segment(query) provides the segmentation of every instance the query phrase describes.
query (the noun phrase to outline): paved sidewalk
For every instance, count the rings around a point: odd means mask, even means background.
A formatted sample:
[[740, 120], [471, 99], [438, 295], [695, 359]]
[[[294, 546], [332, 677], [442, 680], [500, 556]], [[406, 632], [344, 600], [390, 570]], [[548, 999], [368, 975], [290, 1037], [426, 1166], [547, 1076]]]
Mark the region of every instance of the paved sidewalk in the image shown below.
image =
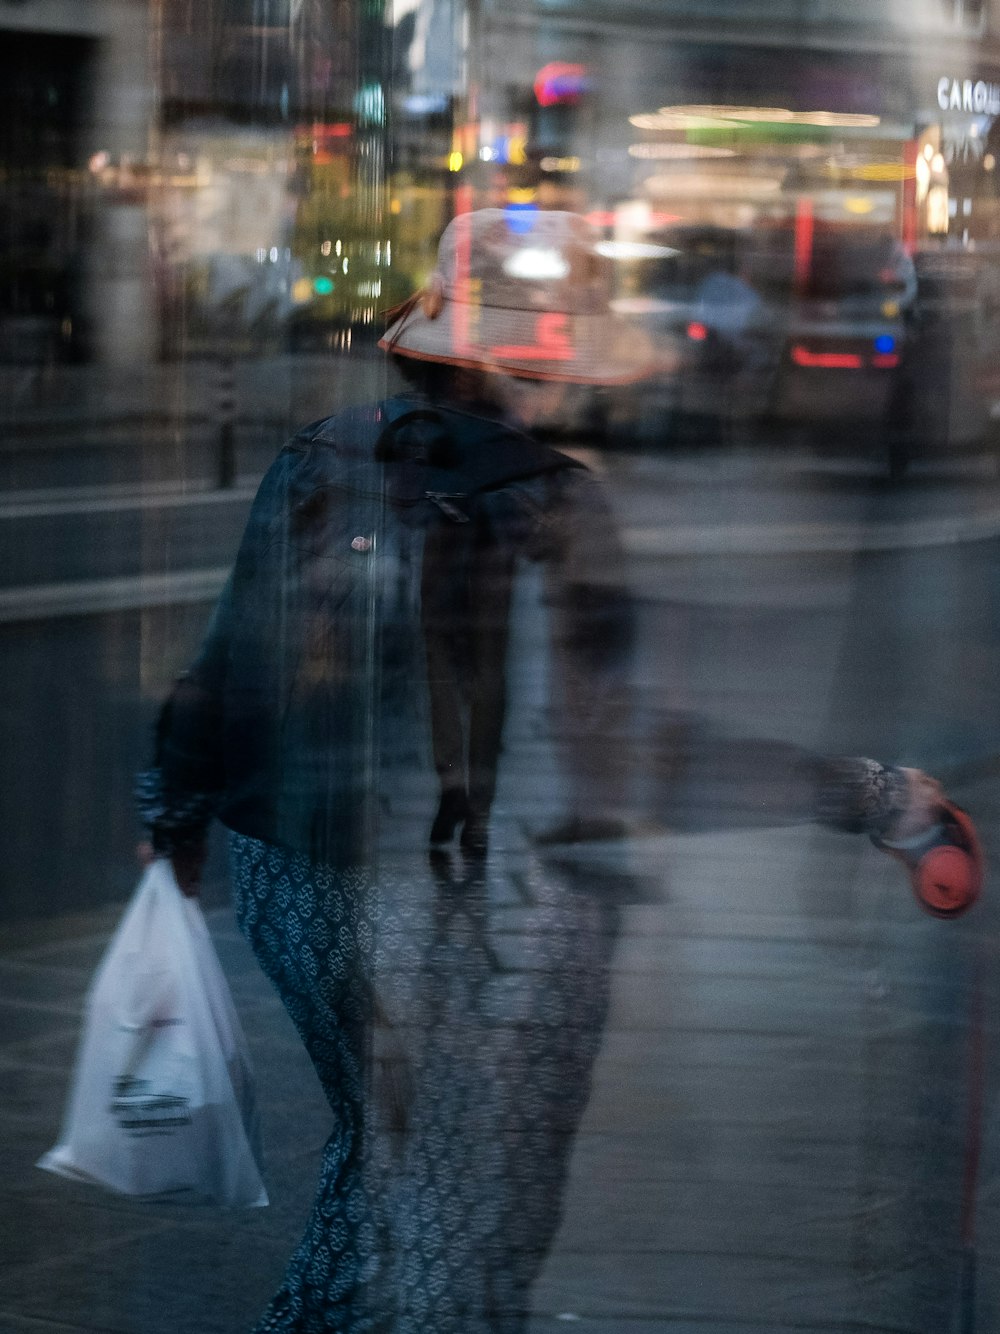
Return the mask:
[[639, 559], [800, 555], [846, 555], [941, 546], [992, 539], [1000, 535], [1000, 472], [992, 455], [976, 454], [917, 462], [904, 485], [888, 486], [876, 466], [861, 460], [818, 455], [777, 441], [744, 449], [706, 449], [692, 453], [669, 450], [656, 454], [582, 452], [585, 460], [606, 473], [617, 500], [629, 555]]
[[[998, 915], [989, 901], [959, 924], [921, 917], [895, 865], [862, 841], [805, 828], [645, 838], [575, 854], [629, 884], [612, 966], [612, 1003], [563, 1202], [563, 1222], [534, 1296], [533, 1334], [570, 1327], [592, 1334], [740, 1334], [795, 1330], [939, 1334], [956, 1328], [963, 1174], [969, 1166], [969, 1042], [975, 1014], [984, 1015], [987, 1076], [985, 1138], [978, 1176], [978, 1283], [975, 1332], [1000, 1329], [1000, 1132], [994, 1109]], [[84, 989], [119, 912], [119, 907], [6, 932], [0, 964], [0, 1069], [6, 1094], [1, 1105], [0, 1329], [6, 1334], [236, 1334], [249, 1328], [275, 1286], [307, 1212], [329, 1116], [310, 1067], [285, 1016], [223, 906], [209, 910], [212, 929], [251, 1043], [262, 1099], [270, 1209], [243, 1213], [123, 1200], [43, 1174], [31, 1165], [55, 1139]], [[495, 854], [497, 903], [530, 854], [514, 846]], [[997, 811], [984, 792], [970, 794], [994, 846]]]

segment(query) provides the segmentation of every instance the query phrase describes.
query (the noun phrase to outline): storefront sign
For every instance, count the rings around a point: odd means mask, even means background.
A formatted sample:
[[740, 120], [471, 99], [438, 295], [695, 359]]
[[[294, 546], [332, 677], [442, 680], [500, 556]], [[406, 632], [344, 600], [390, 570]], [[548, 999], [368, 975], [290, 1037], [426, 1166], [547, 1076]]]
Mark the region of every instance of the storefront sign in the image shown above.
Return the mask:
[[943, 110], [960, 111], [970, 113], [996, 115], [1000, 114], [1000, 84], [988, 82], [982, 80], [958, 79], [942, 76], [937, 83], [937, 99], [939, 107]]

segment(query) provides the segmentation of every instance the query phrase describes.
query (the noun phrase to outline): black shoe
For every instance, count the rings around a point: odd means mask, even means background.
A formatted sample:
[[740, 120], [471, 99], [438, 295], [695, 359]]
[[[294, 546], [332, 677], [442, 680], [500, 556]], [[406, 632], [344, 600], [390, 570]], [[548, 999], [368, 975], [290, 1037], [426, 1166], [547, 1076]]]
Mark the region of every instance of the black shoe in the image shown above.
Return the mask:
[[439, 845], [449, 843], [453, 837], [457, 826], [467, 819], [469, 810], [466, 792], [461, 788], [449, 788], [442, 793], [438, 810], [431, 829], [429, 841], [431, 845]]

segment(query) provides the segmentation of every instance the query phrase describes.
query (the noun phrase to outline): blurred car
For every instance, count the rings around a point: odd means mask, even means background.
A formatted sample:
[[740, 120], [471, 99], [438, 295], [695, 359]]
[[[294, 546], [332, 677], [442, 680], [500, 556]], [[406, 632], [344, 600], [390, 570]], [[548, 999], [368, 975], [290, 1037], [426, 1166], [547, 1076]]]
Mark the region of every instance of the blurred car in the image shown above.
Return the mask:
[[790, 228], [748, 234], [721, 228], [677, 228], [610, 249], [617, 262], [616, 311], [642, 325], [660, 350], [660, 372], [651, 382], [612, 393], [606, 405], [608, 436], [664, 444], [684, 433], [685, 424], [698, 419], [714, 433], [731, 423], [780, 422], [819, 428], [824, 439], [841, 439], [857, 426], [868, 426], [863, 439], [897, 473], [917, 454], [981, 441], [990, 428], [993, 404], [1000, 395], [1000, 280], [995, 259], [939, 249], [911, 259], [893, 237], [870, 228], [817, 228], [805, 254]]
[[617, 260], [618, 293], [612, 303], [613, 310], [638, 324], [650, 335], [659, 353], [660, 370], [654, 378], [634, 390], [614, 395], [610, 418], [646, 436], [668, 435], [681, 418], [751, 418], [764, 414], [770, 401], [777, 364], [780, 337], [774, 309], [743, 275], [746, 238], [740, 233], [723, 228], [699, 227], [659, 232], [641, 243], [612, 243], [605, 249]]
[[780, 250], [776, 262], [769, 254], [758, 255], [753, 267], [758, 285], [773, 312], [780, 341], [777, 371], [767, 412], [780, 420], [828, 423], [836, 420], [887, 423], [898, 409], [902, 369], [909, 352], [909, 334], [917, 290], [914, 265], [901, 246], [889, 236], [856, 234], [844, 231], [817, 237], [806, 263], [798, 265]]
[[993, 442], [1000, 391], [1000, 253], [940, 246], [916, 252], [917, 298], [911, 313], [907, 356], [904, 364], [897, 427], [902, 443], [899, 462], [903, 467], [909, 458]]
[[653, 338], [660, 353], [660, 370], [651, 382], [609, 394], [604, 405], [607, 437], [663, 444], [677, 439], [694, 420], [716, 436], [735, 423], [792, 423], [817, 430], [818, 439], [843, 442], [860, 425], [863, 445], [896, 476], [914, 459], [993, 442], [1000, 409], [1000, 253], [937, 244], [910, 256], [888, 232], [856, 226], [815, 228], [806, 247], [788, 226], [748, 233], [718, 228], [677, 228], [609, 249], [617, 261], [618, 289], [614, 309], [639, 323]]
[[665, 440], [677, 433], [680, 420], [693, 417], [731, 423], [776, 420], [828, 426], [833, 420], [889, 423], [899, 411], [917, 293], [916, 269], [902, 247], [886, 234], [833, 229], [813, 236], [806, 255], [788, 228], [753, 234], [701, 227], [661, 233], [620, 270], [620, 291], [614, 309], [638, 322], [653, 337], [661, 354], [661, 371], [653, 381], [615, 403], [619, 424], [631, 418], [631, 432]]

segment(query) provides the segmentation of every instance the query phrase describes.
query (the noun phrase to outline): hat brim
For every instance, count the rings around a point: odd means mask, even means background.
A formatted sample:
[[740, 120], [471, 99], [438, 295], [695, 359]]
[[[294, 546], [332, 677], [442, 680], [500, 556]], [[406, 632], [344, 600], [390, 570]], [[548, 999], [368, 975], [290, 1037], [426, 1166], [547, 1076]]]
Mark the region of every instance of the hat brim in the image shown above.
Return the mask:
[[446, 300], [435, 318], [426, 316], [418, 299], [394, 321], [378, 344], [384, 350], [427, 361], [523, 377], [580, 384], [605, 385], [630, 384], [655, 374], [661, 362], [648, 335], [612, 313], [573, 314], [492, 307]]

